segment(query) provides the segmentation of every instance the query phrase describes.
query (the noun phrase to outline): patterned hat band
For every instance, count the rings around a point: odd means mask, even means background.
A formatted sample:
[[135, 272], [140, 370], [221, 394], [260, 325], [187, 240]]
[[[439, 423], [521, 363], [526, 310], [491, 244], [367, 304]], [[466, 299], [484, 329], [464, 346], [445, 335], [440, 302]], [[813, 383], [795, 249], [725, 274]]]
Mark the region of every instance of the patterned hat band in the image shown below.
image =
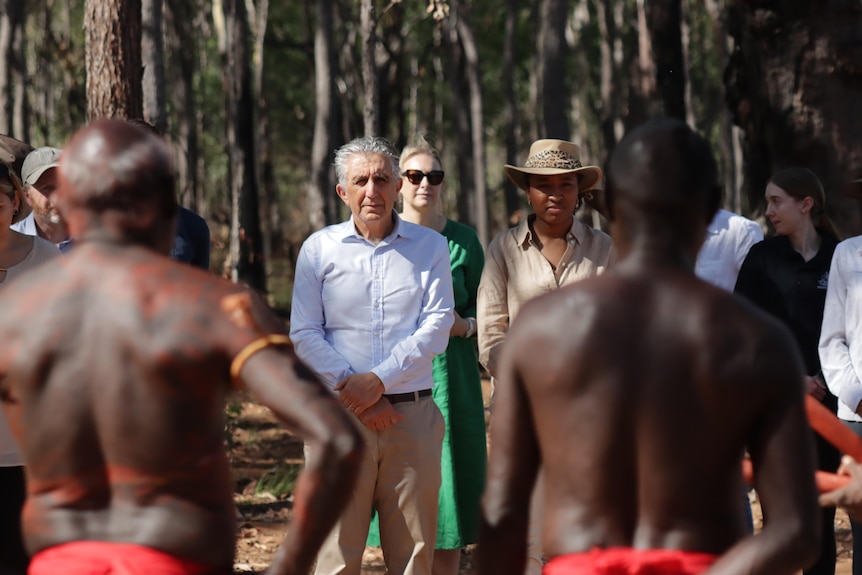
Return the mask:
[[582, 167], [581, 162], [566, 152], [559, 150], [546, 150], [529, 157], [524, 166], [526, 168], [551, 168], [567, 170], [577, 169]]

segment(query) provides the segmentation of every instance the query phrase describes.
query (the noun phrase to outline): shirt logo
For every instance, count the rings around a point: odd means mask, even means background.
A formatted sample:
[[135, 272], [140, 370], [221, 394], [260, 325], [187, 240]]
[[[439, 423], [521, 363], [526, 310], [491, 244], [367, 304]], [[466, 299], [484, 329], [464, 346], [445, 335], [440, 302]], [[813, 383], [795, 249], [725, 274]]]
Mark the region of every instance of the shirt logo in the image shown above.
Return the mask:
[[828, 279], [829, 273], [827, 270], [821, 277], [818, 281], [817, 288], [825, 290], [828, 286]]

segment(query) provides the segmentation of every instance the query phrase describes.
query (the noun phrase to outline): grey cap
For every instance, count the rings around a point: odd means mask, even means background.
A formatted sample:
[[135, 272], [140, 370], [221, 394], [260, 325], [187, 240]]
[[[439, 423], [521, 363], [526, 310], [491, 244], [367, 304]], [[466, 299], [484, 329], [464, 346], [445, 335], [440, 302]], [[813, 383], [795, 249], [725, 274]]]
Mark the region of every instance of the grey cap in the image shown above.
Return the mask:
[[58, 161], [61, 150], [57, 148], [49, 147], [39, 147], [28, 154], [25, 159], [22, 168], [22, 175], [24, 183], [28, 185], [32, 185], [36, 183], [46, 170], [58, 167]]

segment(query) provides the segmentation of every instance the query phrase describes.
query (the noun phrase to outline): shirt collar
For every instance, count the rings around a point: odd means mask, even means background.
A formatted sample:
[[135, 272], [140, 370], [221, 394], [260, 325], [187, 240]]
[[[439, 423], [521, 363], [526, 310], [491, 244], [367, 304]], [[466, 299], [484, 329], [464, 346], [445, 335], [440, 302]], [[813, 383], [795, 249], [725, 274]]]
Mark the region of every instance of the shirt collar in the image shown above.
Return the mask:
[[[381, 243], [388, 243], [398, 237], [403, 237], [408, 238], [414, 236], [414, 231], [409, 223], [405, 223], [393, 209], [392, 214], [394, 222], [394, 227], [388, 236], [381, 241]], [[351, 240], [359, 240], [366, 241], [356, 230], [354, 223], [353, 215], [348, 220], [335, 226], [334, 231], [339, 241], [343, 242]]]
[[[535, 220], [535, 214], [531, 214], [520, 222], [515, 230], [515, 238], [519, 246], [526, 248], [532, 243], [533, 237], [528, 223]], [[583, 244], [587, 232], [584, 225], [574, 216], [571, 226], [566, 236], [567, 240], [575, 239], [579, 244]]]

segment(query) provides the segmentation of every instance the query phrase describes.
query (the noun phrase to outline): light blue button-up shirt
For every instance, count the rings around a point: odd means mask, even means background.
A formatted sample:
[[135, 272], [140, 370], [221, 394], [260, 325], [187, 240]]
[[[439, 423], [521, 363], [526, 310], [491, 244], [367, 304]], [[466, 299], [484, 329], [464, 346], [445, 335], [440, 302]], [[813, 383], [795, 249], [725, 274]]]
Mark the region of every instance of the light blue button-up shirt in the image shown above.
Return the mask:
[[[17, 222], [10, 225], [10, 229], [31, 236], [38, 236], [38, 232], [36, 226], [33, 211], [28, 216]], [[56, 245], [62, 253], [66, 253], [73, 247], [73, 241], [71, 238], [61, 242]]]
[[434, 230], [403, 221], [396, 214], [393, 231], [376, 246], [357, 233], [352, 219], [320, 230], [306, 240], [297, 259], [292, 303], [290, 334], [297, 354], [330, 388], [352, 373], [373, 372], [381, 379], [387, 394], [417, 391], [433, 387], [432, 359], [446, 349], [452, 324], [454, 304], [448, 246], [445, 238]]

